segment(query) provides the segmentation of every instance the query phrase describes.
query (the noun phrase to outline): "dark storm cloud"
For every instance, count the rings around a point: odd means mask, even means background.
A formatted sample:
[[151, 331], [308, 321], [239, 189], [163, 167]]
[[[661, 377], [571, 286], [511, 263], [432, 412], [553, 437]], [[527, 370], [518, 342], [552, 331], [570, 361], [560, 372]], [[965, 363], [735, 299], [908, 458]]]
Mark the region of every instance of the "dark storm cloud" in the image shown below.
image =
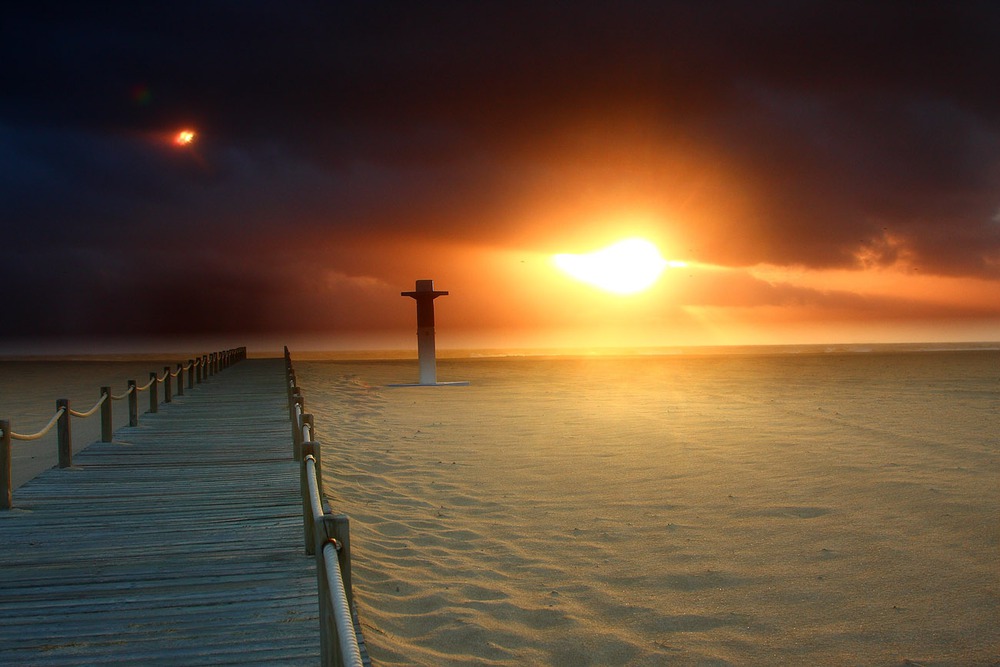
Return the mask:
[[[223, 292], [277, 297], [274, 281], [295, 273], [291, 265], [264, 272], [268, 247], [296, 232], [384, 235], [420, 235], [504, 245], [522, 220], [510, 219], [516, 203], [549, 191], [570, 201], [581, 182], [648, 198], [654, 208], [672, 185], [663, 176], [692, 147], [716, 170], [711, 188], [739, 190], [745, 199], [737, 215], [679, 230], [702, 261], [733, 265], [764, 263], [831, 267], [895, 261], [904, 254], [929, 273], [997, 276], [1000, 270], [1000, 11], [994, 3], [728, 2], [703, 3], [499, 2], [454, 3], [304, 2], [24, 3], [6, 11], [0, 34], [4, 94], [0, 99], [0, 192], [9, 261], [2, 271], [15, 314], [5, 333], [101, 331], [106, 312], [150, 301], [148, 319], [186, 302], [193, 312]], [[37, 304], [58, 288], [57, 275], [73, 281], [84, 304], [71, 317], [42, 313]], [[190, 151], [174, 152], [161, 139], [181, 124], [196, 126], [202, 137]], [[200, 258], [173, 282], [163, 278], [171, 261], [194, 249]], [[258, 317], [241, 306], [226, 317], [227, 326], [263, 327]], [[235, 248], [245, 260], [219, 268], [224, 248]], [[219, 327], [196, 316], [188, 328]], [[624, 163], [618, 156], [631, 150], [641, 156]]]

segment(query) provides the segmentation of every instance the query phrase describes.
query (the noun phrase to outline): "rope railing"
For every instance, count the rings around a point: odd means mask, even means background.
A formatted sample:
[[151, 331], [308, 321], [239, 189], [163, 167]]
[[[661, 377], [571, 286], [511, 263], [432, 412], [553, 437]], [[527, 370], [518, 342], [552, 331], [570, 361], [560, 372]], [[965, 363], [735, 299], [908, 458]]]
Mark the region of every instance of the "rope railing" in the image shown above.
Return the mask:
[[101, 397], [90, 410], [84, 412], [80, 412], [70, 409], [68, 414], [78, 418], [86, 418], [92, 416], [105, 402], [108, 396], [109, 395], [103, 393]]
[[55, 412], [55, 413], [49, 422], [38, 432], [31, 434], [19, 434], [12, 431], [10, 433], [10, 437], [15, 440], [24, 441], [30, 441], [37, 440], [47, 435], [56, 424], [66, 409], [61, 408]]
[[[321, 624], [325, 625], [331, 621], [336, 635], [336, 647], [339, 647], [339, 657], [344, 667], [359, 667], [363, 665], [345, 585], [339, 562], [339, 554], [344, 548], [343, 543], [333, 537], [325, 537], [325, 526], [327, 517], [320, 496], [318, 484], [316, 458], [312, 455], [308, 455], [302, 460], [306, 469], [307, 491], [310, 500], [311, 518], [315, 527], [314, 534], [319, 537], [314, 548], [322, 565], [318, 570], [322, 570], [319, 588], [321, 611]], [[326, 641], [321, 643], [328, 643], [331, 637], [327, 636]], [[323, 618], [325, 610], [329, 619]], [[332, 647], [324, 646], [327, 651]]]
[[294, 456], [300, 463], [300, 487], [302, 496], [305, 551], [316, 558], [316, 565], [320, 618], [321, 665], [359, 667], [369, 664], [352, 591], [349, 518], [345, 515], [332, 513], [323, 501], [321, 446], [315, 440], [315, 426], [313, 416], [305, 412], [301, 390], [297, 385], [289, 351], [285, 347], [286, 385], [292, 434]]
[[117, 395], [112, 394], [110, 399], [117, 401], [122, 400], [132, 394], [137, 388], [133, 385], [129, 386], [127, 390], [121, 394]]
[[[189, 360], [188, 366], [183, 368], [179, 362], [177, 372], [171, 372], [170, 367], [165, 367], [163, 376], [151, 370], [149, 382], [140, 388], [134, 380], [128, 380], [128, 387], [124, 393], [115, 396], [108, 385], [100, 388], [100, 398], [91, 409], [82, 412], [71, 409], [69, 399], [57, 399], [55, 413], [43, 429], [34, 434], [19, 434], [12, 430], [10, 420], [0, 420], [0, 510], [12, 509], [12, 455], [11, 444], [13, 440], [24, 441], [39, 440], [57, 426], [58, 467], [65, 468], [72, 467], [71, 418], [87, 418], [101, 410], [101, 442], [113, 442], [113, 421], [112, 406], [114, 401], [128, 399], [129, 427], [138, 426], [138, 392], [150, 390], [149, 413], [157, 413], [159, 402], [159, 383], [164, 383], [163, 402], [171, 402], [175, 393], [170, 380], [177, 377], [176, 395], [181, 396], [184, 390], [183, 371], [190, 369], [188, 375], [188, 388], [207, 380], [208, 376], [246, 358], [246, 347], [240, 347], [200, 356], [197, 361]], [[196, 365], [200, 370], [210, 358], [214, 366], [213, 373], [194, 372]]]

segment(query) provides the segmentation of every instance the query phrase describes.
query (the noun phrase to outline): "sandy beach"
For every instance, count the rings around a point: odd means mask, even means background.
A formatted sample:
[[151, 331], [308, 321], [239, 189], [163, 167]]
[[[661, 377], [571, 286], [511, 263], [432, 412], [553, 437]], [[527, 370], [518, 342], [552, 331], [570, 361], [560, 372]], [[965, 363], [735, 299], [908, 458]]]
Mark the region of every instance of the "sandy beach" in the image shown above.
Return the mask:
[[470, 387], [386, 388], [388, 383], [413, 380], [414, 362], [298, 362], [298, 376], [324, 448], [326, 486], [334, 507], [352, 517], [356, 593], [372, 654], [380, 665], [994, 665], [1000, 660], [1000, 485], [1000, 388], [997, 352], [961, 353], [463, 360], [439, 362], [439, 380], [470, 380]]

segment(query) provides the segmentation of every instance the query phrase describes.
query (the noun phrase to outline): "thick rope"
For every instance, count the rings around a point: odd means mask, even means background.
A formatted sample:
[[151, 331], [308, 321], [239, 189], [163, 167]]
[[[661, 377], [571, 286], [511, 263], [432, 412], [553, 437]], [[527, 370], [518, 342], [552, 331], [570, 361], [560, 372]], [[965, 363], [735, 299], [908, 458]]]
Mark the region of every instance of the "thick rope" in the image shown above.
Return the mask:
[[47, 425], [39, 432], [32, 434], [19, 434], [12, 431], [10, 435], [12, 439], [24, 441], [28, 441], [40, 439], [48, 433], [58, 421], [65, 411], [65, 407], [60, 407], [55, 413]]
[[93, 415], [104, 402], [108, 398], [108, 394], [102, 394], [101, 398], [97, 402], [89, 411], [83, 412], [78, 412], [72, 409], [69, 411], [72, 416], [80, 418], [85, 418]]
[[111, 399], [116, 401], [124, 399], [132, 393], [134, 389], [134, 386], [130, 386], [123, 394], [117, 395], [112, 394]]
[[323, 548], [322, 553], [324, 565], [326, 569], [328, 586], [328, 592], [332, 608], [332, 614], [338, 637], [342, 663], [347, 667], [362, 667], [363, 663], [357, 638], [353, 624], [352, 616], [347, 599], [341, 571], [339, 565], [337, 550], [333, 543], [328, 542]]
[[140, 387], [136, 387], [136, 391], [140, 392], [148, 390], [156, 379], [157, 378], [151, 378], [149, 382], [147, 382], [145, 386]]

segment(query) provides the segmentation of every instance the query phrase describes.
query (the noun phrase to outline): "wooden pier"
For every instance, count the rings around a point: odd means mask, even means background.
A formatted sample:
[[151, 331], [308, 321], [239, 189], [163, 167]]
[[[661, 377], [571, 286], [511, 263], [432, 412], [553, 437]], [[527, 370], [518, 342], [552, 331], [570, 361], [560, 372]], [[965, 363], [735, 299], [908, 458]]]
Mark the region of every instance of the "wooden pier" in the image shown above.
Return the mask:
[[142, 417], [138, 426], [119, 429], [110, 443], [96, 442], [74, 456], [72, 468], [48, 470], [13, 492], [13, 509], [0, 513], [0, 665], [90, 665], [116, 663], [152, 665], [286, 664], [307, 665], [321, 662], [315, 561], [303, 550], [303, 513], [299, 463], [294, 458], [282, 359], [244, 360]]

